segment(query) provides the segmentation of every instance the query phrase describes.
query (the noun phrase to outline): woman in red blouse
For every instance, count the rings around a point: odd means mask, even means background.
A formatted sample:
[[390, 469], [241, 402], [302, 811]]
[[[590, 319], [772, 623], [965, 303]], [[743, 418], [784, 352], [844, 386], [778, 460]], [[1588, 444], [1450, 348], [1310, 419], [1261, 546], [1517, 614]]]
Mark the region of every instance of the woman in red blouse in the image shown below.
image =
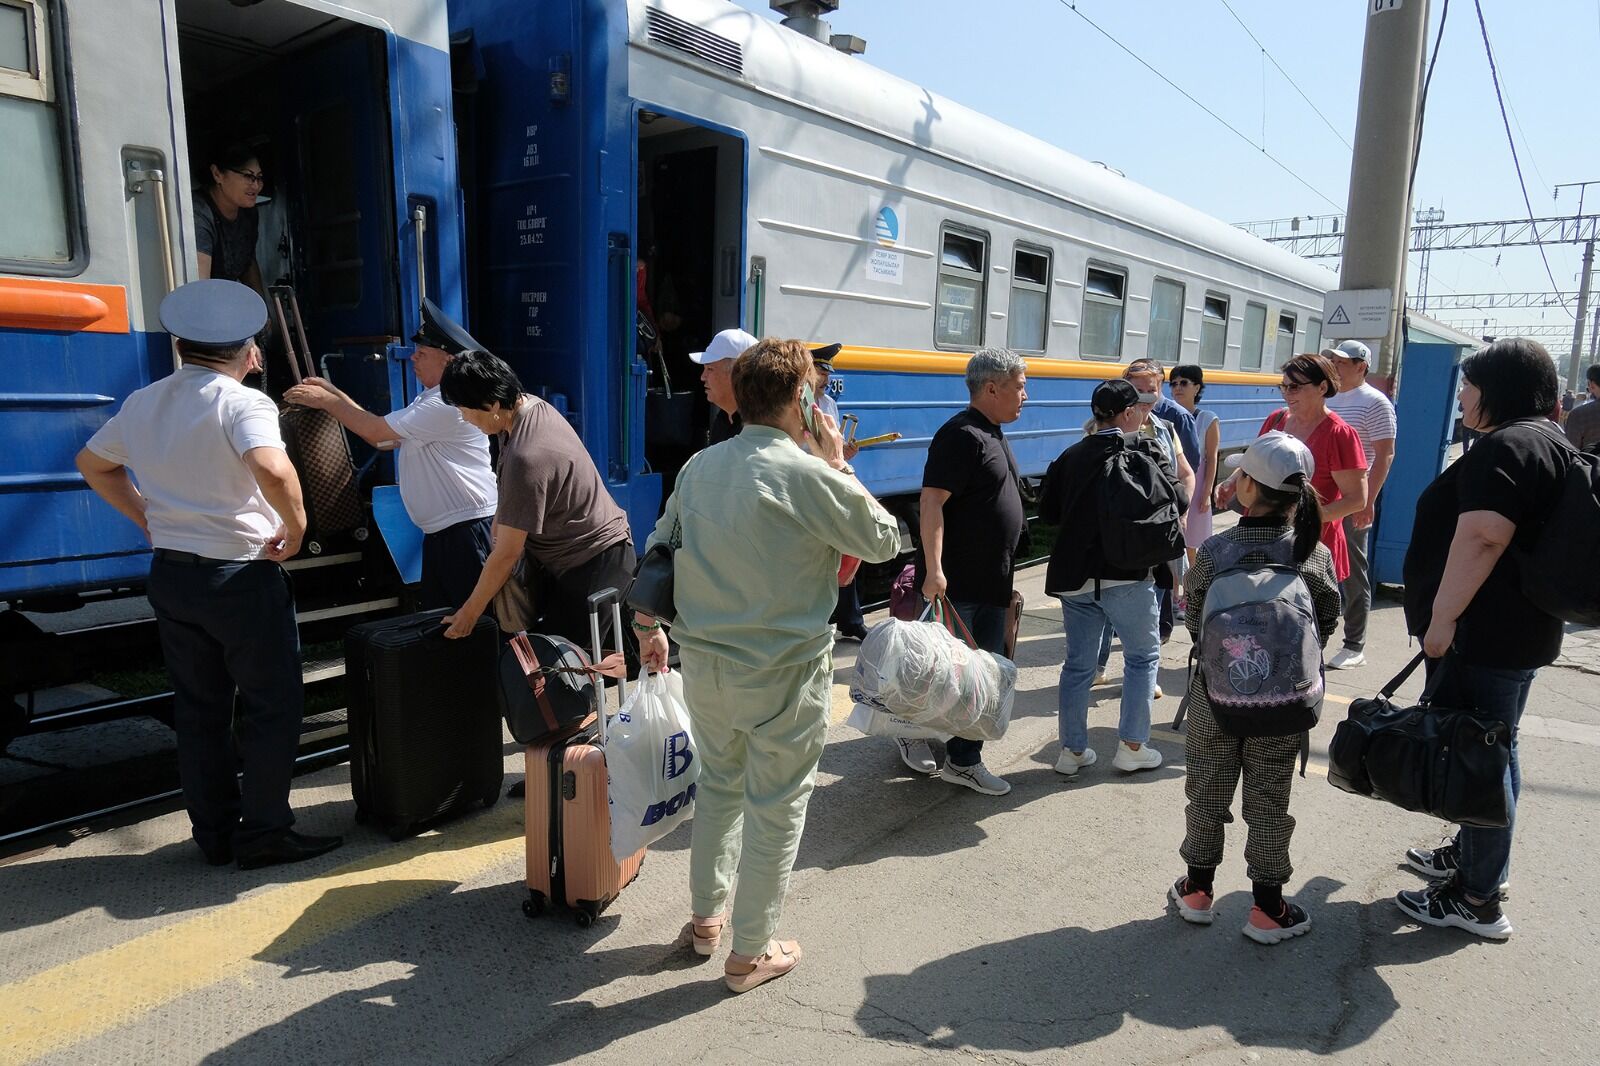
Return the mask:
[[[1267, 417], [1260, 431], [1281, 430], [1301, 440], [1311, 452], [1316, 467], [1311, 482], [1322, 502], [1322, 542], [1329, 548], [1336, 577], [1341, 583], [1349, 574], [1349, 556], [1342, 525], [1343, 518], [1360, 510], [1366, 501], [1366, 457], [1356, 431], [1326, 406], [1326, 400], [1339, 392], [1337, 372], [1327, 358], [1319, 355], [1302, 354], [1293, 358], [1283, 366], [1280, 388], [1287, 406]], [[1217, 506], [1226, 506], [1233, 496], [1231, 480], [1217, 489]]]

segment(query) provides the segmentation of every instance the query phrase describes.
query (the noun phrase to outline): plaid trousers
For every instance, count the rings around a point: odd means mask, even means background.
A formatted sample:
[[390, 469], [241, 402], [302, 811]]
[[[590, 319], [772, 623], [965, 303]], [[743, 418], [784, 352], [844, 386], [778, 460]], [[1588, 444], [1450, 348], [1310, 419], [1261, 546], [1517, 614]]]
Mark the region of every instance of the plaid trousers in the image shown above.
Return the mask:
[[1296, 822], [1288, 813], [1291, 784], [1302, 741], [1299, 734], [1282, 737], [1236, 738], [1219, 732], [1198, 671], [1192, 679], [1185, 742], [1186, 764], [1186, 835], [1179, 853], [1188, 865], [1217, 868], [1224, 855], [1224, 826], [1234, 820], [1230, 811], [1242, 772], [1243, 780], [1242, 814], [1248, 828], [1245, 855], [1250, 879], [1269, 886], [1286, 884], [1293, 871], [1287, 850]]

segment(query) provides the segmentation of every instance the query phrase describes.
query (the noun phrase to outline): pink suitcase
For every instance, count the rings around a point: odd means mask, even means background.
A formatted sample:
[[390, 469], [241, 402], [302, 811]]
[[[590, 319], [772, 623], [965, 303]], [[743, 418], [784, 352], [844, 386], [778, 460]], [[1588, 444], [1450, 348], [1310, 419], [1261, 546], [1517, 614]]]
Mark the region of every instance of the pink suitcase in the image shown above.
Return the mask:
[[[526, 843], [528, 899], [522, 905], [529, 918], [540, 914], [549, 902], [563, 903], [574, 911], [578, 926], [588, 927], [637, 875], [644, 859], [643, 849], [619, 864], [613, 856], [610, 843], [610, 813], [605, 745], [604, 685], [595, 683], [595, 712], [572, 730], [542, 740], [526, 748]], [[594, 663], [603, 659], [599, 636], [599, 609], [608, 602], [613, 614], [614, 635], [622, 635], [618, 592], [608, 588], [589, 598]], [[626, 699], [626, 679], [619, 681], [620, 696]]]

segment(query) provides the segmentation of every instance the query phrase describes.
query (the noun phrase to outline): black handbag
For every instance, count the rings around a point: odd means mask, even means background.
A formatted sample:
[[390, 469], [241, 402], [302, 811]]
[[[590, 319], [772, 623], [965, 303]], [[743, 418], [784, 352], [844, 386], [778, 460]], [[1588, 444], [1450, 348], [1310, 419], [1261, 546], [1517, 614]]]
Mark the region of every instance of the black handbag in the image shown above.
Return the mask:
[[624, 600], [629, 608], [669, 624], [675, 619], [674, 588], [674, 551], [681, 542], [681, 527], [676, 521], [672, 533], [667, 542], [652, 545], [638, 562]]
[[1510, 757], [1511, 729], [1506, 723], [1483, 720], [1471, 714], [1433, 706], [1432, 697], [1446, 671], [1453, 667], [1447, 656], [1414, 707], [1395, 707], [1391, 698], [1426, 657], [1421, 652], [1373, 698], [1353, 702], [1345, 721], [1339, 724], [1329, 750], [1329, 782], [1344, 791], [1383, 800], [1406, 810], [1422, 812], [1458, 824], [1486, 828], [1505, 828], [1509, 823], [1509, 796], [1505, 783]]
[[527, 745], [577, 728], [593, 710], [594, 671], [583, 650], [563, 637], [518, 632], [502, 650], [499, 665], [500, 712], [516, 742]]

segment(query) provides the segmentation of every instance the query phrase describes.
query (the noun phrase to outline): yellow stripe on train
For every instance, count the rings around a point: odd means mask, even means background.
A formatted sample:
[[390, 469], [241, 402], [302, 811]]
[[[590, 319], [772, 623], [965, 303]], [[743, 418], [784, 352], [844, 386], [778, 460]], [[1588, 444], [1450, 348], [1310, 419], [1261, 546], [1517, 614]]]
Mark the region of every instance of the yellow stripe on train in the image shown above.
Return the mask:
[[[832, 361], [836, 371], [850, 370], [893, 373], [957, 375], [964, 373], [969, 354], [909, 349], [846, 345]], [[1105, 380], [1119, 376], [1124, 365], [1119, 363], [1033, 357], [1025, 359], [1028, 377], [1088, 380]], [[1278, 374], [1240, 372], [1206, 368], [1205, 375], [1206, 384], [1232, 384], [1274, 387], [1281, 381]]]

